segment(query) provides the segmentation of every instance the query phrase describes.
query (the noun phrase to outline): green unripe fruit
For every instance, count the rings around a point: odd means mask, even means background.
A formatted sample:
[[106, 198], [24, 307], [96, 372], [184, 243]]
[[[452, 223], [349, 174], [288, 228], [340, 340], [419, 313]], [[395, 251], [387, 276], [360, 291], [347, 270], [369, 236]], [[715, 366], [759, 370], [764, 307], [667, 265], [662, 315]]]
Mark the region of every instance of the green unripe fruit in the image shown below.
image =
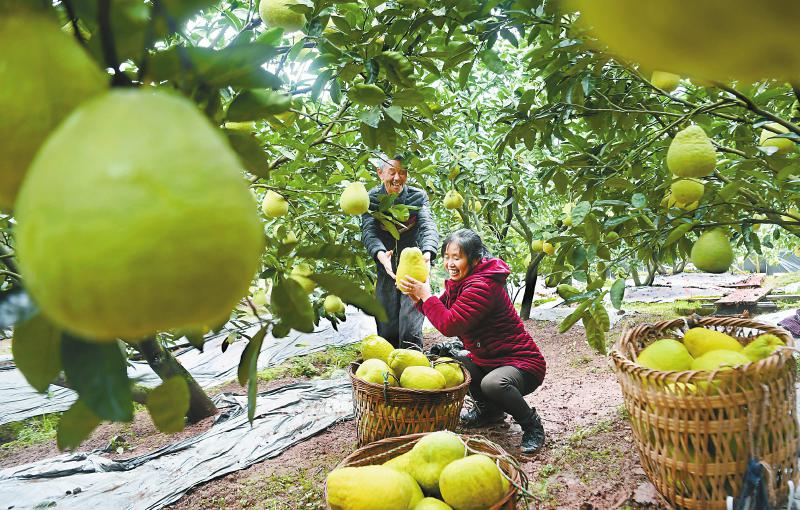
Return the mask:
[[727, 271], [734, 259], [734, 254], [727, 236], [721, 229], [716, 229], [702, 234], [694, 244], [691, 250], [691, 261], [700, 270], [712, 273], [723, 273]]
[[[170, 94], [128, 90], [110, 92], [84, 103], [52, 133], [36, 157], [23, 184], [16, 204], [18, 255], [26, 286], [44, 313], [58, 325], [90, 339], [110, 341], [117, 337], [134, 340], [166, 329], [200, 329], [225, 317], [246, 292], [259, 264], [265, 240], [253, 198], [241, 176], [240, 162], [218, 131], [188, 100]], [[216, 268], [214, 278], [209, 278], [209, 267]]]
[[282, 28], [285, 34], [287, 34], [301, 30], [304, 26], [306, 22], [305, 15], [291, 9], [292, 6], [300, 4], [292, 0], [261, 0], [259, 7], [259, 13], [264, 23], [271, 28]]
[[326, 313], [331, 314], [340, 314], [345, 312], [345, 305], [341, 299], [337, 296], [332, 294], [325, 297], [323, 305]]
[[714, 171], [716, 164], [716, 153], [714, 147], [700, 126], [692, 125], [676, 134], [667, 151], [667, 166], [673, 174], [679, 177], [701, 177], [709, 175]]
[[271, 190], [268, 190], [263, 200], [261, 208], [264, 215], [270, 218], [275, 218], [286, 215], [288, 213], [289, 205], [285, 198], [281, 195]]
[[450, 190], [445, 194], [443, 205], [448, 209], [459, 209], [464, 205], [464, 200], [462, 196], [458, 191], [454, 190]]
[[0, 19], [0, 109], [0, 188], [0, 209], [11, 210], [19, 187], [36, 153], [46, 138], [57, 125], [82, 102], [106, 90], [109, 77], [95, 64], [74, 39], [59, 29], [58, 25], [44, 14], [9, 10]]

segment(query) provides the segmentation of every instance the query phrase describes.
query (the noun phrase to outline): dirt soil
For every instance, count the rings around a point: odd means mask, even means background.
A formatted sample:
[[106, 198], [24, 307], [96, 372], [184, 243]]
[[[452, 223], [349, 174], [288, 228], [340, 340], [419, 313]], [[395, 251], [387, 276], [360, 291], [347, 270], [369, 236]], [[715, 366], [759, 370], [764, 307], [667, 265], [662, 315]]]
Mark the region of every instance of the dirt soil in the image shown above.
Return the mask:
[[[558, 334], [556, 323], [528, 321], [526, 327], [539, 345], [548, 363], [548, 370], [544, 384], [526, 399], [542, 416], [547, 436], [546, 446], [533, 456], [522, 455], [519, 448], [521, 429], [509, 417], [505, 423], [490, 428], [461, 431], [472, 434], [478, 433], [499, 444], [518, 459], [530, 482], [529, 489], [535, 498], [528, 507], [546, 509], [667, 509], [642, 470], [624, 411], [621, 393], [606, 358], [592, 351], [585, 342], [583, 329], [577, 327], [564, 334]], [[224, 509], [305, 510], [324, 510], [323, 484], [326, 474], [356, 448], [355, 422], [349, 421], [335, 425], [318, 435], [292, 447], [279, 456], [198, 486], [168, 508], [175, 510]], [[131, 424], [103, 424], [81, 447], [82, 451], [106, 447], [109, 458], [125, 458], [146, 453], [187, 436], [201, 432], [212, 425], [211, 418], [189, 427], [179, 435], [167, 436], [156, 431], [147, 413], [139, 413]], [[60, 454], [52, 441], [11, 452], [0, 452], [0, 468]], [[301, 380], [297, 378], [284, 378], [261, 384], [261, 391]], [[233, 383], [217, 390], [244, 394], [244, 389]], [[426, 334], [426, 344], [442, 340], [441, 334]], [[624, 320], [612, 332], [612, 337], [625, 324]], [[636, 322], [648, 320], [637, 314]]]
[[[547, 436], [546, 448], [532, 456], [522, 455], [519, 448], [521, 429], [510, 419], [494, 427], [460, 432], [478, 433], [499, 444], [518, 459], [530, 482], [530, 491], [536, 496], [529, 508], [590, 510], [627, 508], [634, 509], [667, 509], [641, 467], [622, 405], [622, 396], [606, 358], [593, 352], [586, 344], [583, 329], [575, 328], [565, 334], [558, 334], [556, 324], [528, 320], [526, 326], [541, 348], [548, 364], [547, 376], [542, 387], [525, 398], [542, 416]], [[343, 458], [356, 448], [355, 423], [351, 421], [333, 426], [325, 432], [289, 449], [279, 456], [195, 488], [170, 508], [174, 510], [218, 509], [324, 509], [322, 486], [326, 474]], [[426, 335], [425, 342], [429, 344], [444, 339], [438, 333]]]

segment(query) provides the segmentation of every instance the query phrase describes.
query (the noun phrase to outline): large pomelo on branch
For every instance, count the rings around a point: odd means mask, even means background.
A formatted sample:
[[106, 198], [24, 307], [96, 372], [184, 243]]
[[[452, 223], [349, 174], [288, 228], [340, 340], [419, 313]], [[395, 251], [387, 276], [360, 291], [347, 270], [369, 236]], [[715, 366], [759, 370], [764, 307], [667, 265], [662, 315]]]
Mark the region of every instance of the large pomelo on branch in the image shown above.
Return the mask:
[[353, 182], [347, 186], [340, 196], [340, 206], [343, 212], [350, 215], [360, 215], [368, 212], [370, 203], [368, 193], [362, 182]]
[[464, 202], [463, 196], [459, 192], [455, 190], [449, 190], [445, 195], [444, 199], [443, 204], [447, 209], [459, 209], [463, 206]]
[[680, 179], [675, 181], [671, 185], [671, 196], [675, 199], [677, 203], [684, 204], [690, 204], [699, 200], [704, 195], [704, 184], [696, 179]]
[[275, 191], [269, 190], [265, 195], [261, 207], [262, 211], [267, 218], [275, 218], [283, 216], [288, 213], [289, 205], [287, 200], [281, 195]]
[[306, 24], [306, 19], [304, 14], [293, 10], [292, 6], [301, 5], [293, 0], [261, 0], [259, 7], [259, 13], [263, 22], [270, 28], [282, 28], [285, 34], [287, 34], [301, 30]]
[[199, 329], [222, 320], [245, 294], [259, 263], [265, 240], [254, 200], [243, 180], [239, 160], [219, 133], [189, 101], [170, 94], [128, 90], [110, 92], [83, 104], [52, 133], [36, 157], [21, 188], [16, 206], [18, 259], [29, 291], [45, 314], [61, 327], [94, 340], [135, 339], [166, 329]]
[[108, 77], [90, 58], [73, 38], [61, 31], [56, 23], [44, 14], [23, 10], [16, 12], [10, 10], [0, 18], [0, 109], [0, 200], [0, 209], [11, 210], [21, 182], [35, 154], [51, 131], [78, 105], [107, 88]]
[[796, 51], [797, 23], [800, 18], [800, 4], [794, 0], [776, 0], [755, 5], [747, 0], [710, 0], [690, 3], [667, 0], [572, 0], [568, 3], [581, 13], [580, 23], [590, 28], [603, 45], [608, 45], [609, 52], [652, 69], [657, 69], [720, 81], [735, 79], [750, 82], [765, 78], [796, 79], [800, 73], [800, 53]]
[[677, 133], [670, 145], [667, 152], [667, 166], [672, 173], [679, 177], [702, 177], [711, 174], [714, 170], [716, 163], [716, 153], [714, 147], [702, 128], [696, 125], [692, 125]]
[[715, 273], [723, 273], [727, 271], [734, 259], [734, 254], [728, 238], [724, 231], [720, 229], [715, 229], [704, 233], [697, 240], [692, 247], [690, 257], [693, 264], [699, 269], [706, 272]]

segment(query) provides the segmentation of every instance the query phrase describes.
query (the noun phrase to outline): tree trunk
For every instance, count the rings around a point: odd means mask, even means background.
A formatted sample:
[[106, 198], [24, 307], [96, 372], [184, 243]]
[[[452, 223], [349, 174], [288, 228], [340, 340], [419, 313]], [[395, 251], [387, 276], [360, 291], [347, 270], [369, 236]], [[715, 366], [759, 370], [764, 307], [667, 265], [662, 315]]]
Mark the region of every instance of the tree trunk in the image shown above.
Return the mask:
[[157, 340], [150, 338], [138, 343], [130, 344], [142, 354], [150, 366], [163, 381], [174, 376], [184, 377], [188, 385], [190, 393], [190, 405], [187, 417], [189, 423], [195, 423], [207, 417], [215, 415], [217, 411], [216, 406], [190, 374], [175, 358], [170, 351], [166, 350]]
[[522, 300], [520, 315], [523, 320], [529, 319], [538, 276], [538, 267], [545, 254], [541, 253], [533, 258], [527, 269], [525, 279], [525, 288]]
[[636, 267], [635, 262], [632, 262], [630, 266], [630, 270], [633, 281], [635, 286], [641, 286], [642, 284]]
[[658, 267], [658, 263], [655, 261], [650, 261], [647, 266], [648, 272], [644, 285], [649, 286], [653, 284]]
[[679, 262], [677, 262], [673, 264], [672, 273], [674, 275], [682, 273], [685, 270], [686, 260], [684, 259]]

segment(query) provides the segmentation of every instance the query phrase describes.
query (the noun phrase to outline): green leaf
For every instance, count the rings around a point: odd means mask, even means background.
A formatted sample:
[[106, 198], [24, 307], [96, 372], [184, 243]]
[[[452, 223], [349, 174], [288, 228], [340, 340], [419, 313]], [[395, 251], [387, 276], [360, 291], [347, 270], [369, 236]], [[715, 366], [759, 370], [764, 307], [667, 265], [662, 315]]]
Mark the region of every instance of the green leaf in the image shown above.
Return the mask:
[[265, 325], [249, 340], [247, 345], [243, 351], [240, 360], [237, 370], [237, 379], [241, 387], [245, 385], [252, 375], [249, 369], [253, 356], [257, 359], [261, 351], [263, 340], [267, 332], [268, 326]]
[[592, 301], [587, 299], [587, 300], [583, 302], [569, 315], [565, 318], [559, 326], [559, 333], [562, 334], [569, 330], [584, 314], [590, 305], [591, 305]]
[[60, 450], [72, 450], [78, 447], [102, 421], [80, 398], [65, 412], [61, 415], [57, 430], [57, 445]]
[[393, 120], [398, 124], [402, 122], [403, 115], [403, 111], [401, 107], [397, 106], [393, 106], [386, 108], [384, 108], [384, 112]]
[[314, 331], [314, 315], [308, 294], [293, 278], [287, 278], [280, 281], [272, 290], [271, 303], [273, 312], [277, 315], [286, 326], [299, 331], [310, 333]]
[[612, 305], [617, 309], [621, 309], [622, 301], [624, 296], [625, 286], [625, 279], [620, 278], [615, 281], [610, 290], [610, 296]]
[[157, 429], [164, 433], [176, 433], [182, 431], [185, 425], [185, 417], [190, 405], [190, 394], [188, 384], [182, 376], [173, 376], [148, 393], [146, 406]]
[[177, 81], [190, 80], [194, 82], [201, 81], [214, 88], [232, 87], [250, 89], [280, 89], [283, 80], [260, 67], [277, 54], [273, 46], [257, 43], [250, 43], [229, 47], [222, 50], [214, 50], [209, 48], [176, 46], [164, 51], [158, 52], [151, 57], [149, 78], [154, 81]]
[[346, 278], [336, 275], [323, 273], [310, 276], [310, 278], [314, 280], [325, 290], [340, 297], [345, 302], [355, 306], [367, 313], [375, 317], [378, 321], [385, 322], [387, 319], [386, 311], [374, 296], [362, 289], [356, 284]]
[[583, 323], [587, 337], [587, 343], [598, 352], [604, 355], [606, 354], [606, 340], [605, 333], [601, 326], [596, 323], [591, 316], [583, 317]]
[[349, 246], [343, 245], [323, 243], [323, 244], [304, 245], [297, 248], [297, 255], [302, 258], [319, 259], [341, 262], [348, 264], [355, 264], [356, 259], [360, 257], [358, 253], [352, 250]]
[[590, 309], [591, 316], [600, 328], [604, 331], [610, 331], [610, 318], [608, 312], [603, 304], [602, 299], [595, 301], [595, 302]]
[[416, 89], [406, 89], [395, 92], [392, 98], [392, 104], [397, 106], [406, 107], [411, 107], [423, 102], [425, 98], [424, 94]]
[[391, 154], [395, 153], [397, 144], [397, 135], [394, 127], [384, 119], [380, 124], [377, 130], [376, 136], [378, 144], [386, 154]]
[[738, 182], [733, 182], [726, 185], [719, 191], [718, 195], [721, 200], [726, 201], [733, 197], [738, 191], [741, 188], [742, 184]]
[[227, 120], [235, 122], [258, 120], [265, 118], [269, 116], [286, 112], [291, 108], [291, 97], [286, 95], [268, 90], [246, 90], [237, 95], [229, 107], [227, 113]]
[[270, 161], [256, 137], [251, 134], [230, 130], [225, 130], [229, 143], [236, 152], [241, 162], [245, 169], [254, 175], [263, 178], [267, 178]]
[[591, 213], [585, 216], [584, 223], [584, 232], [585, 238], [587, 242], [593, 245], [597, 244], [600, 240], [601, 236], [601, 231], [600, 226], [598, 222]]
[[684, 237], [686, 233], [690, 231], [693, 227], [693, 223], [683, 223], [674, 228], [668, 235], [664, 244], [664, 247], [668, 247], [679, 240]]
[[267, 331], [266, 324], [251, 340], [242, 355], [240, 362], [238, 375], [240, 383], [243, 385], [242, 367], [246, 365], [247, 375], [245, 376], [248, 383], [248, 419], [251, 424], [253, 422], [257, 405], [256, 399], [258, 390], [258, 378], [257, 374], [258, 370], [257, 362], [261, 347]]
[[459, 71], [458, 82], [460, 88], [462, 89], [466, 88], [467, 84], [468, 84], [474, 62], [475, 61], [471, 61], [466, 63], [461, 67]]
[[43, 393], [47, 390], [51, 382], [59, 375], [62, 366], [61, 359], [61, 331], [57, 328], [41, 314], [38, 314], [15, 327], [12, 342], [12, 352], [15, 363], [30, 384], [39, 392]]
[[133, 417], [133, 407], [130, 381], [126, 372], [126, 360], [117, 341], [101, 343], [85, 341], [65, 332], [62, 336], [61, 354], [64, 371], [67, 379], [72, 387], [80, 395], [80, 399], [100, 418], [112, 421], [130, 421]]
[[591, 210], [591, 203], [587, 201], [581, 201], [574, 206], [571, 211], [571, 217], [573, 224], [573, 226], [577, 226], [581, 224], [586, 216]]

